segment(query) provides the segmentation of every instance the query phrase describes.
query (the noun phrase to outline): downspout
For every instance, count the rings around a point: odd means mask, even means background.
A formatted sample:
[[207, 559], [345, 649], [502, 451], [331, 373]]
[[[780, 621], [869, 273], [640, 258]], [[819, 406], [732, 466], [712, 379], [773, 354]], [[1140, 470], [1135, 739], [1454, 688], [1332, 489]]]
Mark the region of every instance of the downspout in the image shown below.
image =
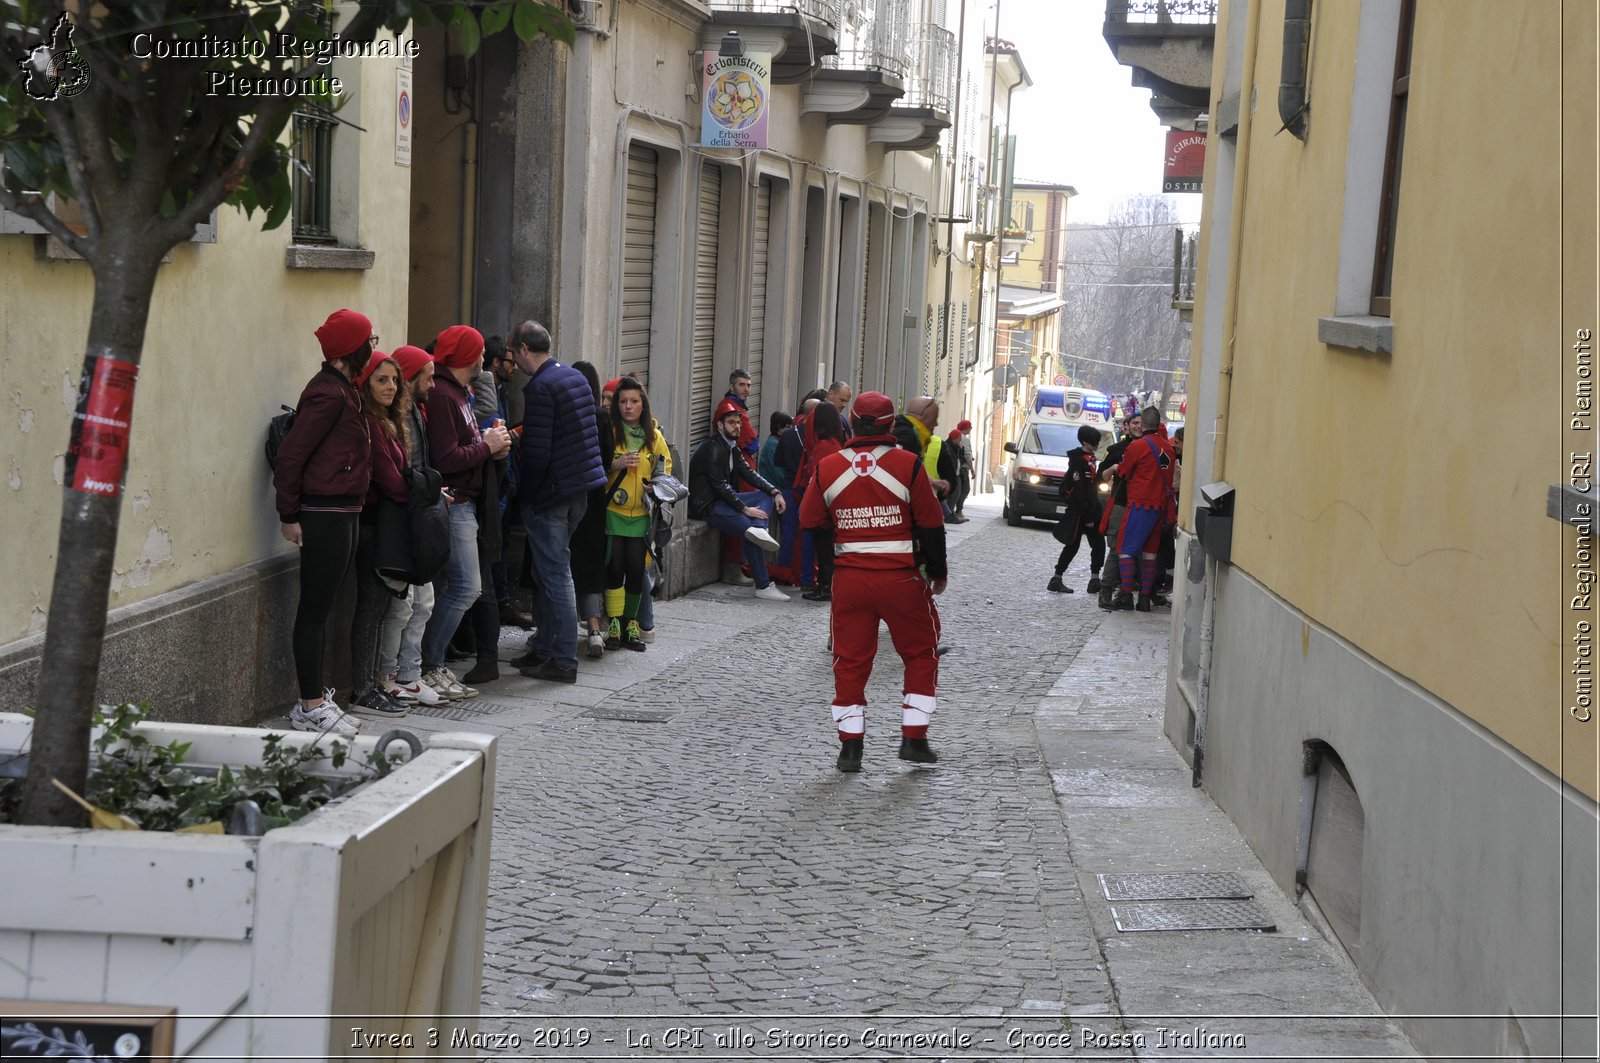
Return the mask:
[[1302, 142], [1306, 137], [1308, 105], [1306, 97], [1306, 67], [1307, 45], [1310, 28], [1310, 7], [1313, 0], [1286, 0], [1283, 28], [1283, 50], [1278, 105], [1278, 113], [1283, 122], [1282, 131], [1287, 131]]
[[465, 322], [475, 321], [473, 302], [475, 283], [476, 229], [477, 218], [478, 123], [473, 119], [464, 124], [462, 180], [461, 249], [460, 267], [459, 320]]
[[963, 109], [963, 99], [961, 75], [964, 56], [967, 4], [962, 3], [959, 20], [956, 53], [957, 64], [955, 73], [951, 149], [949, 165], [949, 181], [946, 219], [945, 272], [943, 306], [940, 313], [944, 321], [945, 357], [953, 357], [960, 348], [958, 343], [952, 344], [954, 326], [950, 312], [953, 283], [954, 232], [960, 149], [960, 137]]
[[[992, 486], [988, 471], [990, 467], [988, 448], [992, 447], [993, 433], [993, 402], [984, 405], [990, 411], [987, 417], [980, 416], [981, 385], [967, 395], [972, 404], [970, 419], [984, 426], [983, 436], [986, 448], [984, 464], [979, 469], [979, 482], [975, 487]], [[978, 299], [972, 326], [975, 339], [975, 368], [981, 361], [981, 341], [985, 301], [985, 286], [988, 248], [985, 244], [979, 270], [977, 291]], [[987, 129], [984, 150], [990, 163], [994, 162], [994, 128], [998, 82], [999, 55], [996, 51], [991, 62], [991, 79]], [[993, 40], [998, 42], [1003, 0], [995, 0], [995, 27]], [[983, 44], [984, 55], [990, 55], [990, 40], [986, 38]], [[988, 184], [992, 176], [987, 165], [984, 172], [984, 184]], [[987, 228], [987, 200], [983, 227]]]
[[[1228, 425], [1239, 297], [1239, 281], [1242, 253], [1243, 217], [1248, 179], [1249, 153], [1253, 123], [1256, 61], [1262, 0], [1254, 0], [1250, 7], [1241, 72], [1239, 125], [1236, 140], [1234, 180], [1231, 192], [1231, 230], [1222, 330], [1223, 361], [1218, 372], [1219, 383], [1212, 474], [1213, 481], [1225, 481]], [[1217, 562], [1208, 556], [1200, 636], [1200, 654], [1194, 740], [1192, 787], [1202, 786], [1213, 655]]]
[[[1003, 238], [1004, 228], [1007, 218], [1001, 218], [998, 223], [994, 242], [997, 248], [995, 286], [996, 284], [996, 303], [994, 317], [991, 327], [993, 335], [991, 347], [994, 352], [998, 368], [999, 298], [999, 291], [1003, 281], [1004, 252], [1003, 247]], [[1009, 133], [1012, 102], [1015, 90], [1021, 85], [1019, 80], [1008, 87], [1007, 98], [1007, 119], [1005, 125], [1005, 139], [1008, 145], [1005, 170], [1001, 172], [1003, 176], [1014, 167], [1014, 161], [1009, 154]], [[1000, 202], [1000, 208], [1003, 212], [1008, 201], [1003, 198]], [[989, 442], [992, 447], [992, 428]], [[1006, 190], [1003, 182], [1000, 190]]]

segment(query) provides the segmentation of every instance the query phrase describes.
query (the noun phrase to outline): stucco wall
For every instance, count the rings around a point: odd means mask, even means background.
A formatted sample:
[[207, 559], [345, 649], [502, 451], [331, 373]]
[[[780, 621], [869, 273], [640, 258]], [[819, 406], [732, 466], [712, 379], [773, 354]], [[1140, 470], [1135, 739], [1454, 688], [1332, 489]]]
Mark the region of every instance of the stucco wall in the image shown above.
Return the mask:
[[[1375, 357], [1318, 343], [1316, 319], [1333, 311], [1358, 5], [1318, 5], [1310, 82], [1312, 117], [1308, 141], [1273, 135], [1272, 90], [1281, 58], [1273, 4], [1266, 4], [1256, 69], [1261, 89], [1249, 157], [1226, 476], [1239, 490], [1233, 562], [1283, 599], [1550, 768], [1560, 764], [1560, 527], [1544, 515], [1545, 486], [1560, 476], [1560, 260], [1561, 56], [1573, 46], [1561, 36], [1561, 6], [1423, 0], [1418, 4], [1394, 279], [1394, 354]], [[1593, 778], [1593, 752], [1574, 747], [1566, 756], [1570, 779]], [[1583, 55], [1565, 61], [1594, 64], [1592, 39]]]
[[[289, 225], [270, 232], [230, 207], [218, 212], [218, 243], [181, 245], [160, 270], [141, 364], [110, 607], [123, 607], [291, 549], [280, 537], [262, 448], [267, 421], [281, 403], [292, 404], [321, 361], [313, 331], [332, 310], [348, 305], [370, 315], [386, 349], [405, 335], [408, 171], [395, 165], [394, 61], [366, 58], [358, 62], [363, 92], [345, 117], [365, 128], [364, 134], [344, 126], [337, 136], [359, 139], [359, 230], [362, 244], [376, 254], [369, 271], [286, 270]], [[0, 488], [7, 543], [0, 608], [0, 645], [43, 631], [48, 605], [62, 501], [61, 478], [88, 319], [93, 280], [84, 262], [36, 261], [33, 236], [0, 236], [0, 372], [6, 381], [4, 410], [0, 412], [0, 460], [7, 480]]]

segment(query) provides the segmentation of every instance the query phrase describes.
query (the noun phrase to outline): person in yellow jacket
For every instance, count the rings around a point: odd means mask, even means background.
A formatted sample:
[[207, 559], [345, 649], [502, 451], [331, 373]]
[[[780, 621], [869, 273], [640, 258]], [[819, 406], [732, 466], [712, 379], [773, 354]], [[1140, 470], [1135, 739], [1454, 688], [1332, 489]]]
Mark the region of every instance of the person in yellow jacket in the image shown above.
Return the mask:
[[607, 555], [606, 609], [609, 618], [605, 639], [605, 649], [625, 648], [643, 652], [646, 648], [637, 618], [644, 587], [650, 515], [644, 484], [653, 476], [673, 474], [669, 446], [651, 414], [648, 398], [642, 385], [632, 377], [621, 378], [611, 402], [612, 475], [606, 515]]

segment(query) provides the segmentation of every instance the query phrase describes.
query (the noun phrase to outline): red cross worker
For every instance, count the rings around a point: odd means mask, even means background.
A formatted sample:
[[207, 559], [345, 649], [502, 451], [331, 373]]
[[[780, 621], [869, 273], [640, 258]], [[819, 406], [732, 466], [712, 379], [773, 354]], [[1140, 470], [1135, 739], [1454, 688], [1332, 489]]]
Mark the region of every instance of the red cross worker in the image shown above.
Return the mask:
[[893, 405], [885, 394], [869, 391], [856, 398], [852, 416], [854, 435], [842, 450], [822, 458], [801, 505], [801, 526], [813, 532], [819, 550], [832, 550], [835, 557], [831, 612], [835, 688], [832, 712], [841, 745], [836, 767], [842, 772], [860, 772], [865, 730], [866, 687], [877, 650], [880, 621], [886, 623], [893, 644], [904, 664], [900, 759], [928, 765], [938, 760], [926, 737], [936, 702], [940, 621], [933, 597], [943, 592], [948, 574], [942, 511], [918, 454], [895, 446]]

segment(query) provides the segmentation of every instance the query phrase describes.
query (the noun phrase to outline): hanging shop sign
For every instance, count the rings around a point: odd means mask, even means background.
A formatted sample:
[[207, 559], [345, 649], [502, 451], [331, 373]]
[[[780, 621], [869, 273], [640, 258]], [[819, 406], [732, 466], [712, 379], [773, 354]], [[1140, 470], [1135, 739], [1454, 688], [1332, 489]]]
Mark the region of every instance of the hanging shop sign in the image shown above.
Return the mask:
[[1162, 193], [1198, 193], [1202, 191], [1202, 183], [1207, 135], [1202, 132], [1175, 130], [1167, 130]]
[[771, 55], [751, 52], [741, 55], [708, 54], [703, 69], [701, 147], [764, 150], [768, 145], [768, 116], [771, 88]]

